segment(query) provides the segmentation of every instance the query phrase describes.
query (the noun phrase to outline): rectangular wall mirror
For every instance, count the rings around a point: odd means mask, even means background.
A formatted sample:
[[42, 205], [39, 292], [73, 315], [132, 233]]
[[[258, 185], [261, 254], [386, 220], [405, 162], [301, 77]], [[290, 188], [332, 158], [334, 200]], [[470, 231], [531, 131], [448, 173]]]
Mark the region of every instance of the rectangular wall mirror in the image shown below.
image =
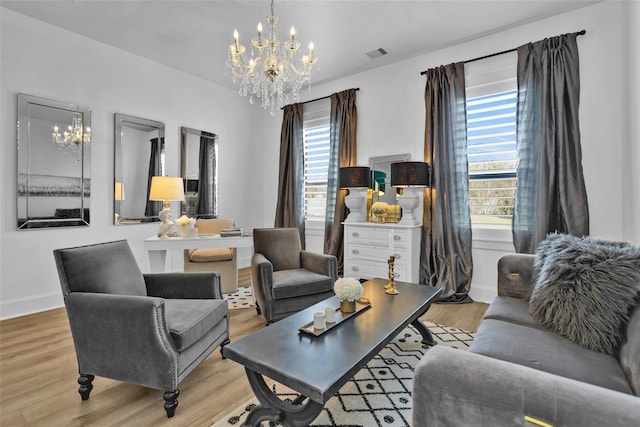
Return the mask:
[[24, 94], [18, 94], [18, 107], [17, 228], [22, 230], [36, 228], [76, 226], [88, 226], [90, 222], [90, 175], [91, 111], [89, 107], [42, 98]]
[[372, 185], [369, 192], [368, 203], [368, 211], [369, 221], [376, 219], [371, 217], [370, 211], [372, 204], [379, 201], [387, 203], [392, 208], [387, 210], [388, 211], [384, 222], [397, 222], [399, 219], [400, 208], [397, 204], [397, 196], [396, 189], [390, 186], [390, 172], [392, 163], [409, 161], [412, 155], [408, 154], [390, 155], [386, 156], [370, 157], [369, 161], [369, 165], [372, 175]]
[[165, 150], [164, 146], [165, 132], [165, 126], [163, 122], [116, 113], [114, 131], [115, 142], [114, 181], [114, 225], [136, 224], [159, 221], [158, 214], [162, 207], [162, 203], [149, 201], [148, 194], [152, 176], [161, 176], [165, 174]]
[[186, 215], [192, 218], [217, 218], [218, 180], [218, 136], [213, 133], [185, 127], [181, 127], [181, 175], [185, 182], [185, 200], [181, 205], [181, 215]]

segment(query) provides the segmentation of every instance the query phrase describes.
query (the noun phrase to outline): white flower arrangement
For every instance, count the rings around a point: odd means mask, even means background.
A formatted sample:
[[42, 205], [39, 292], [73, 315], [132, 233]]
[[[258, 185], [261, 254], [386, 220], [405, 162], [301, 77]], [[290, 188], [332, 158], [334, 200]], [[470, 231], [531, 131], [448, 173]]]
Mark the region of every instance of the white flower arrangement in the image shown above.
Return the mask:
[[185, 215], [183, 215], [175, 221], [180, 226], [189, 226], [193, 227], [196, 223], [196, 219], [194, 218], [190, 218]]
[[357, 279], [353, 278], [341, 278], [336, 281], [333, 288], [336, 295], [342, 302], [343, 300], [350, 301], [355, 301], [361, 296], [363, 292], [363, 288], [361, 284]]

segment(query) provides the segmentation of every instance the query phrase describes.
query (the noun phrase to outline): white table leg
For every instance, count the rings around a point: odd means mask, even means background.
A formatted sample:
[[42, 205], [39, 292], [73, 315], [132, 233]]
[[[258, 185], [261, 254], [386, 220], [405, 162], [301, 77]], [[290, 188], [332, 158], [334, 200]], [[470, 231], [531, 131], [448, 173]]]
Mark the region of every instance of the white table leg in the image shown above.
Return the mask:
[[148, 254], [150, 266], [151, 273], [160, 273], [165, 271], [166, 256], [167, 250], [148, 250]]

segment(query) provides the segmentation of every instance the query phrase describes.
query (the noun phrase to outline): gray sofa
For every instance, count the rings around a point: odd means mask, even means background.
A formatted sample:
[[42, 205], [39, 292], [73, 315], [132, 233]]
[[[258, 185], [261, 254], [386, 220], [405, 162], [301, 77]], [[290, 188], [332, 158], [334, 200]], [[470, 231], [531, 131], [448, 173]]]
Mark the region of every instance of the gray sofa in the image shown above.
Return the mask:
[[[637, 295], [640, 290], [640, 280], [635, 283], [636, 296], [623, 326], [620, 344], [612, 355], [588, 349], [547, 328], [530, 315], [530, 298], [538, 276], [534, 271], [535, 255], [510, 254], [502, 257], [498, 265], [498, 295], [489, 307], [472, 345], [467, 351], [438, 346], [430, 349], [417, 366], [414, 375], [412, 413], [413, 427], [428, 426], [626, 426], [640, 426], [640, 308]], [[640, 270], [637, 253], [629, 265]], [[583, 315], [574, 312], [574, 318]], [[585, 315], [586, 320], [596, 322]], [[601, 265], [607, 266], [607, 259]]]

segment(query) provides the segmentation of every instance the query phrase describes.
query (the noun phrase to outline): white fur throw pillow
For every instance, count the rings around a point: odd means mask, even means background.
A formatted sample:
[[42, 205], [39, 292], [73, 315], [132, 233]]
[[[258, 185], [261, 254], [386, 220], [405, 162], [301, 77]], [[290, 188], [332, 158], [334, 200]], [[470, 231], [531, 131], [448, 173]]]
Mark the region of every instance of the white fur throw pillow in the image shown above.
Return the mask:
[[625, 331], [632, 308], [637, 304], [640, 291], [640, 249], [624, 242], [617, 242], [559, 234], [551, 234], [537, 248], [534, 262], [535, 284], [530, 300], [529, 311], [533, 318], [557, 333], [586, 348], [603, 353], [614, 355], [625, 338]]

